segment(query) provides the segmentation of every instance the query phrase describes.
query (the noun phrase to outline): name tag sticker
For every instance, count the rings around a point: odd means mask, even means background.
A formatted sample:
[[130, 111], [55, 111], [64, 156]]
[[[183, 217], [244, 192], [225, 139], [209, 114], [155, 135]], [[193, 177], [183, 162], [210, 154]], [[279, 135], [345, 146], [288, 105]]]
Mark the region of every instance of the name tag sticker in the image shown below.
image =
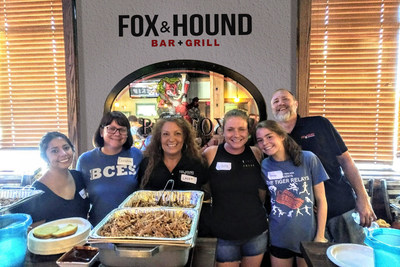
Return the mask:
[[231, 162], [217, 162], [216, 166], [216, 170], [231, 170]]
[[117, 165], [133, 166], [133, 158], [125, 157], [118, 157]]
[[181, 181], [191, 183], [193, 184], [197, 184], [197, 177], [189, 175], [183, 174], [181, 176]]
[[281, 179], [283, 178], [283, 174], [282, 171], [270, 171], [272, 172], [268, 172], [268, 178], [271, 180], [277, 179]]
[[86, 199], [87, 196], [86, 191], [87, 190], [83, 189], [79, 191], [79, 195], [84, 199]]

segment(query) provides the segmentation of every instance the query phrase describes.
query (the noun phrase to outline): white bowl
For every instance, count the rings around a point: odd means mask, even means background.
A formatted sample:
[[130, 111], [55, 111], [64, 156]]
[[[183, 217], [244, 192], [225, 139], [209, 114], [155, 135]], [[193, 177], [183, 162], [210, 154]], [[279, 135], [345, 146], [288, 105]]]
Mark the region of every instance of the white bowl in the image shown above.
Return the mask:
[[72, 217], [70, 218], [61, 219], [53, 221], [38, 226], [36, 227], [41, 227], [45, 225], [56, 225], [60, 227], [60, 228], [65, 226], [68, 224], [77, 224], [78, 228], [75, 234], [69, 236], [58, 238], [42, 239], [36, 238], [33, 234], [33, 230], [30, 231], [28, 235], [28, 250], [32, 253], [40, 255], [50, 255], [64, 253], [71, 249], [73, 247], [77, 245], [83, 245], [87, 242], [87, 238], [90, 232], [91, 228], [90, 222], [82, 218], [78, 217]]

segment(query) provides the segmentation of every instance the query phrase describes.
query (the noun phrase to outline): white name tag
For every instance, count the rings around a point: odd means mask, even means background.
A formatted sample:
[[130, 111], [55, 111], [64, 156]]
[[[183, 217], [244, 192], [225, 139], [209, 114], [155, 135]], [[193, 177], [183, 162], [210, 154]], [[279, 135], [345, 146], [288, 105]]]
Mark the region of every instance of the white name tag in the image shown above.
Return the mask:
[[118, 159], [117, 164], [120, 165], [129, 166], [133, 166], [133, 158], [125, 157], [118, 157]]
[[85, 189], [81, 189], [83, 190], [79, 191], [79, 195], [84, 199], [86, 199], [87, 196], [86, 191]]
[[184, 174], [182, 174], [181, 177], [181, 181], [190, 183], [195, 184], [197, 184], [197, 177]]
[[231, 170], [231, 162], [217, 162], [216, 166], [216, 170]]
[[272, 172], [268, 172], [268, 178], [271, 180], [277, 179], [281, 179], [283, 178], [283, 174], [282, 171], [270, 171]]

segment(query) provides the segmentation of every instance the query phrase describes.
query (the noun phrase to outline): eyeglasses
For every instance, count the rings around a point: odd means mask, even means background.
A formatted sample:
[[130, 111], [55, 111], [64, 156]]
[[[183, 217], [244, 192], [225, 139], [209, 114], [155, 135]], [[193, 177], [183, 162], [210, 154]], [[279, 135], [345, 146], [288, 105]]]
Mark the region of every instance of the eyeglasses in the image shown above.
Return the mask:
[[118, 130], [121, 135], [127, 135], [128, 131], [126, 127], [118, 128], [117, 128], [113, 126], [106, 126], [103, 128], [105, 128], [108, 134], [115, 134]]

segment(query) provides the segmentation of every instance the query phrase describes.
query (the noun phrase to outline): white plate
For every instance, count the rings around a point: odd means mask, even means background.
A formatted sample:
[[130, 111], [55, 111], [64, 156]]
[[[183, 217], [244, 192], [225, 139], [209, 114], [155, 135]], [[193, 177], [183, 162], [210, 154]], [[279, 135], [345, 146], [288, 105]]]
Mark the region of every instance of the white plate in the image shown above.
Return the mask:
[[366, 267], [374, 267], [374, 262], [373, 249], [367, 246], [356, 244], [337, 244], [329, 247], [326, 252], [328, 257], [332, 262], [341, 267], [357, 267], [361, 266]]
[[30, 252], [35, 254], [42, 255], [50, 255], [64, 253], [69, 250], [76, 245], [83, 245], [87, 242], [87, 238], [90, 232], [91, 228], [90, 222], [82, 218], [78, 217], [73, 217], [69, 218], [55, 220], [38, 226], [36, 227], [41, 227], [45, 225], [56, 225], [60, 227], [60, 228], [69, 224], [77, 224], [78, 226], [77, 232], [73, 235], [60, 238], [40, 239], [35, 237], [33, 234], [33, 230], [30, 231], [28, 235], [28, 248]]

